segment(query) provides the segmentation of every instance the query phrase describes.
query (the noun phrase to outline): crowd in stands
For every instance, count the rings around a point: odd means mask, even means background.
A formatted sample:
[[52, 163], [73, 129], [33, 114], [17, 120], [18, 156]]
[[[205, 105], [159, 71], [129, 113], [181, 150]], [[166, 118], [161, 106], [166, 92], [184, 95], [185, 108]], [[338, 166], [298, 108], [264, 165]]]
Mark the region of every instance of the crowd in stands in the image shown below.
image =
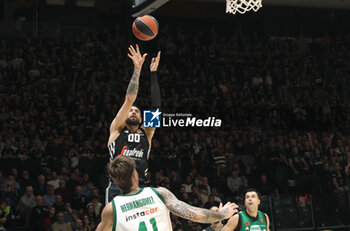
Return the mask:
[[[178, 112], [189, 113], [204, 119], [210, 116], [222, 119], [222, 128], [187, 128], [181, 127], [157, 129], [152, 145], [149, 162], [150, 172], [149, 176], [153, 185], [167, 187], [180, 199], [192, 205], [208, 208], [221, 202], [229, 201], [241, 201], [245, 190], [254, 187], [264, 196], [272, 196], [277, 199], [283, 194], [298, 195], [313, 194], [315, 200], [322, 202], [320, 206], [327, 214], [321, 213], [330, 225], [338, 219], [345, 224], [348, 220], [343, 212], [349, 210], [350, 158], [350, 103], [349, 98], [350, 76], [350, 35], [345, 35], [334, 38], [326, 35], [322, 38], [312, 39], [301, 36], [295, 37], [271, 37], [247, 35], [210, 28], [171, 27], [164, 25], [158, 39], [158, 44], [162, 52], [158, 75], [162, 96], [162, 112], [174, 113]], [[128, 45], [135, 42], [123, 32], [123, 26], [116, 29], [87, 30], [80, 43], [66, 43], [60, 40], [31, 39], [19, 40], [2, 40], [0, 47], [0, 225], [7, 227], [24, 225], [34, 230], [94, 230], [98, 225], [104, 205], [104, 191], [109, 181], [104, 169], [109, 160], [106, 144], [109, 133], [109, 125], [122, 104], [133, 66], [126, 55]], [[138, 100], [146, 109], [151, 102], [148, 63], [147, 59], [141, 76]], [[174, 230], [201, 230], [204, 226], [172, 216]]]

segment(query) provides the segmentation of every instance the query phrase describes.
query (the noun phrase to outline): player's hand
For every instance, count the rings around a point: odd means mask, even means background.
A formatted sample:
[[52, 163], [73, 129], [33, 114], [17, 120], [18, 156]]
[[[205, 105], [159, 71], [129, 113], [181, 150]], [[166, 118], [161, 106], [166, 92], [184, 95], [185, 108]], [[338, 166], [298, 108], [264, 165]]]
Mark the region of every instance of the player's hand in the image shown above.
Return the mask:
[[136, 43], [136, 51], [132, 45], [128, 48], [130, 53], [128, 53], [128, 57], [133, 61], [135, 69], [141, 69], [147, 55], [147, 53], [146, 53], [142, 55], [141, 54], [140, 50], [138, 45]]
[[238, 212], [238, 205], [234, 204], [236, 203], [227, 202], [223, 207], [221, 202], [219, 206], [218, 212], [222, 212], [224, 214], [225, 218], [226, 219], [230, 218], [233, 215]]
[[150, 67], [150, 71], [153, 72], [157, 71], [158, 66], [159, 64], [161, 52], [160, 50], [157, 55], [157, 57], [153, 57], [151, 61]]

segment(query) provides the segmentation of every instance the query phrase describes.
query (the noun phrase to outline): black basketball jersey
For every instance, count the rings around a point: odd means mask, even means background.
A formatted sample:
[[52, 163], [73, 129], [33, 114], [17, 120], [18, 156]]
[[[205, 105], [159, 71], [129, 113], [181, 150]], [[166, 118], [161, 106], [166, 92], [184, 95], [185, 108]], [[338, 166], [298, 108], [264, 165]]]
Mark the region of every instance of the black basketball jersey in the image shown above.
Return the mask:
[[112, 142], [108, 147], [110, 156], [110, 161], [112, 161], [115, 157], [120, 156], [128, 156], [132, 158], [135, 162], [139, 177], [141, 182], [146, 182], [146, 176], [148, 169], [149, 145], [145, 131], [141, 128], [136, 131], [135, 133], [131, 133], [129, 129], [125, 125], [125, 127], [117, 138], [117, 139]]

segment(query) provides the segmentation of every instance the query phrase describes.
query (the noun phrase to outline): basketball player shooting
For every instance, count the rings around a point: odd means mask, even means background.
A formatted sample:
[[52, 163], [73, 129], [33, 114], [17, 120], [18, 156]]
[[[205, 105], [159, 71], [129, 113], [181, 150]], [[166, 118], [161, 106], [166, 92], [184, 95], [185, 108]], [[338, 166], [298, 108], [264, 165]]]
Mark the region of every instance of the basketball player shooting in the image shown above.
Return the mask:
[[[148, 168], [148, 160], [151, 143], [152, 138], [155, 132], [155, 128], [144, 128], [139, 124], [142, 122], [141, 109], [134, 105], [137, 96], [139, 87], [139, 80], [142, 67], [148, 53], [142, 55], [138, 45], [136, 45], [136, 49], [132, 46], [129, 47], [128, 57], [133, 61], [134, 67], [134, 71], [128, 86], [124, 102], [110, 126], [110, 134], [108, 142], [108, 147], [111, 161], [118, 156], [130, 156], [135, 162], [139, 177], [140, 185], [145, 186]], [[160, 92], [157, 77], [157, 71], [161, 53], [159, 50], [157, 57], [153, 57], [150, 65], [151, 77], [152, 108], [159, 108], [161, 103], [160, 96]], [[121, 193], [119, 188], [110, 180], [108, 187], [106, 190], [106, 204], [112, 200], [117, 195]]]

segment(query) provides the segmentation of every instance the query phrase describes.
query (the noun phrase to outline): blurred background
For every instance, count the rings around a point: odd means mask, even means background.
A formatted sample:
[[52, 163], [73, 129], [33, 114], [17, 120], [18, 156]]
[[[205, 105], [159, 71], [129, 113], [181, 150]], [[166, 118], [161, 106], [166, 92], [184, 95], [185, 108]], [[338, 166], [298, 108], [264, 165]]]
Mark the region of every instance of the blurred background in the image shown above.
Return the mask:
[[[233, 15], [225, 13], [225, 0], [171, 0], [151, 13], [160, 23], [159, 35], [150, 42], [138, 42], [131, 31], [135, 3], [145, 3], [121, 0], [0, 0], [0, 226], [7, 230], [54, 230], [55, 221], [67, 223], [73, 230], [94, 230], [99, 222], [108, 180], [104, 170], [109, 158], [106, 146], [110, 123], [122, 104], [133, 66], [126, 54], [128, 45], [139, 43], [142, 51], [154, 56], [160, 48], [162, 54], [158, 75], [162, 96], [162, 113], [189, 113], [202, 118], [213, 116], [222, 119], [222, 128], [159, 128], [153, 139], [149, 162], [152, 184], [169, 188], [180, 199], [190, 204], [209, 208], [213, 205], [229, 200], [244, 205], [244, 190], [255, 187], [262, 193], [260, 209], [269, 215], [273, 230], [349, 230], [350, 142], [350, 94], [350, 1], [302, 0], [263, 0], [263, 7], [257, 12]], [[151, 105], [148, 64], [146, 64], [141, 77], [138, 99], [145, 109]], [[172, 216], [173, 230], [201, 230], [207, 227]]]

